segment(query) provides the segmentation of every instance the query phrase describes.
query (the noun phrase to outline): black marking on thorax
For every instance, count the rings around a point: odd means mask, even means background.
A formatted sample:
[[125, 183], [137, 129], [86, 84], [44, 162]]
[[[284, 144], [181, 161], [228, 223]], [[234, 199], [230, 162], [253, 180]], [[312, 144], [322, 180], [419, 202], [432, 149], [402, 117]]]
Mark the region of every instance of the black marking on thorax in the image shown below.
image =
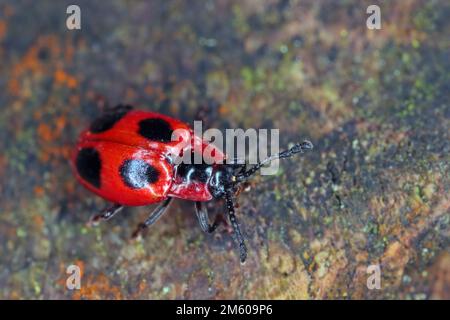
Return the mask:
[[188, 182], [192, 182], [207, 183], [210, 178], [212, 174], [212, 166], [207, 164], [186, 164], [182, 163], [177, 166], [176, 176], [184, 181]]

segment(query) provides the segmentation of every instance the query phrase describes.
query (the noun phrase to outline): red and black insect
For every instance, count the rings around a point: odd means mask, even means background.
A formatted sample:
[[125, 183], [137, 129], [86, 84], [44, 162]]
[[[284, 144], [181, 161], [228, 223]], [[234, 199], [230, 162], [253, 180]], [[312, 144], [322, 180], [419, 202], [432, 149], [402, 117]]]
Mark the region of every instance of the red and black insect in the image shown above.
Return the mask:
[[[166, 210], [173, 198], [179, 198], [194, 201], [196, 212], [201, 229], [205, 232], [212, 233], [217, 227], [217, 223], [210, 224], [205, 204], [209, 200], [224, 198], [228, 213], [228, 217], [239, 245], [241, 262], [246, 261], [247, 251], [235, 214], [234, 198], [239, 186], [264, 165], [275, 159], [286, 158], [312, 148], [312, 144], [308, 141], [297, 144], [290, 149], [270, 157], [246, 170], [246, 164], [226, 163], [226, 156], [218, 149], [194, 135], [193, 130], [186, 124], [178, 120], [158, 113], [135, 110], [130, 106], [120, 105], [107, 111], [92, 123], [88, 129], [82, 132], [73, 154], [72, 161], [76, 177], [86, 188], [114, 204], [92, 218], [93, 222], [109, 219], [125, 206], [142, 206], [161, 202], [145, 221], [140, 224], [134, 235], [156, 222]], [[210, 163], [192, 164], [176, 163], [175, 159], [187, 152], [193, 153], [197, 150], [203, 150], [207, 147], [212, 148], [215, 162]], [[179, 134], [173, 139], [174, 132]]]

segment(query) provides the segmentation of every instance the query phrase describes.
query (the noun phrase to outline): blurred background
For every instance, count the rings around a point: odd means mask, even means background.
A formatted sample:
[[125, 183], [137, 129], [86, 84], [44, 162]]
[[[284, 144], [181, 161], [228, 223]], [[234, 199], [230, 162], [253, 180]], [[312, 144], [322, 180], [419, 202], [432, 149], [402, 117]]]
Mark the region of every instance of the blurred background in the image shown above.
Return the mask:
[[[0, 298], [5, 299], [377, 299], [450, 299], [449, 94], [450, 9], [448, 0], [365, 1], [229, 0], [205, 1], [12, 1], [0, 0]], [[151, 212], [149, 207], [127, 208], [111, 220], [91, 229], [85, 225], [91, 215], [104, 208], [105, 202], [80, 186], [73, 177], [68, 158], [80, 131], [99, 115], [104, 104], [130, 103], [136, 107], [172, 115], [190, 123], [201, 109], [206, 110], [207, 126], [219, 128], [280, 128], [280, 146], [308, 138], [315, 144], [314, 152], [282, 162], [278, 175], [254, 178], [250, 191], [240, 194], [238, 215], [248, 241], [249, 259], [241, 267], [232, 237], [223, 225], [213, 236], [202, 234], [190, 202], [176, 201], [164, 217], [141, 240], [130, 240], [131, 231]], [[66, 289], [66, 268], [73, 263], [82, 269], [81, 290]], [[81, 8], [81, 30], [66, 29], [66, 7], [75, 3]], [[366, 8], [373, 3], [381, 7], [381, 30], [368, 30]], [[367, 289], [368, 265], [379, 265], [381, 272], [381, 289]], [[222, 203], [211, 205], [212, 215], [222, 213]]]

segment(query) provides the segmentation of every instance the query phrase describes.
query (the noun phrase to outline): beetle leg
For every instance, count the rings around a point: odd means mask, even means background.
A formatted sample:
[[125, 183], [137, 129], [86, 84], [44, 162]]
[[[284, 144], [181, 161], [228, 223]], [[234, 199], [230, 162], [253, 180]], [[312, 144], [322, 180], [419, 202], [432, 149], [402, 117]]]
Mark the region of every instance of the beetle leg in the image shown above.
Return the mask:
[[156, 222], [163, 214], [171, 202], [173, 198], [168, 198], [165, 200], [159, 205], [155, 208], [149, 216], [144, 222], [139, 224], [136, 230], [133, 232], [132, 237], [135, 238], [145, 229], [147, 228]]
[[207, 233], [211, 233], [215, 231], [219, 224], [217, 220], [211, 225], [209, 222], [208, 213], [206, 206], [204, 202], [196, 201], [195, 203], [196, 213], [200, 226], [203, 231]]
[[225, 199], [228, 212], [229, 219], [231, 224], [238, 243], [239, 244], [240, 254], [240, 259], [241, 263], [244, 263], [247, 257], [247, 249], [244, 240], [244, 238], [240, 230], [239, 224], [235, 215], [235, 208], [233, 198], [233, 194], [231, 190], [231, 189], [226, 191]]
[[123, 209], [123, 206], [119, 204], [113, 204], [113, 205], [104, 209], [100, 214], [92, 216], [87, 224], [92, 225], [97, 225], [100, 221], [109, 219], [117, 213]]

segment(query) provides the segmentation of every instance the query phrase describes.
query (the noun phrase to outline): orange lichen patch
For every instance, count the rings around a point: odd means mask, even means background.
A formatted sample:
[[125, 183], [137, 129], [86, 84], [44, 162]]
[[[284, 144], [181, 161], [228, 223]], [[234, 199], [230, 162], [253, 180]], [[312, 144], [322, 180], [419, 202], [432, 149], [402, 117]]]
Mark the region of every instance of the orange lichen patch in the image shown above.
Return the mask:
[[59, 69], [55, 71], [54, 75], [54, 79], [57, 84], [61, 85], [65, 85], [70, 88], [72, 89], [76, 87], [78, 84], [78, 80], [74, 77], [70, 75], [63, 70], [61, 69]]
[[105, 299], [109, 299], [118, 300], [123, 298], [120, 287], [116, 286], [111, 283], [110, 279], [103, 274], [101, 274], [95, 277], [90, 275], [87, 279], [82, 279], [81, 286], [80, 290], [76, 290], [73, 295], [73, 299], [79, 300], [82, 299], [94, 300]]
[[85, 272], [85, 263], [81, 260], [76, 260], [74, 264], [80, 268], [80, 274], [81, 278], [84, 276]]
[[[41, 147], [39, 151], [38, 157], [41, 161], [46, 162], [53, 158], [64, 158], [68, 159], [70, 154], [70, 148], [67, 146], [56, 145], [58, 140], [62, 135], [65, 128], [67, 124], [67, 118], [63, 115], [54, 119], [51, 124], [42, 123], [38, 125], [37, 132], [38, 136]], [[40, 114], [35, 114], [35, 117], [40, 117]]]
[[43, 145], [42, 148], [38, 154], [38, 159], [42, 162], [47, 162], [51, 160], [52, 159], [69, 159], [71, 150], [70, 147], [66, 146], [59, 146]]
[[385, 281], [384, 287], [388, 287], [391, 286], [396, 287], [400, 285], [402, 276], [405, 268], [407, 264], [411, 257], [412, 252], [411, 252], [410, 248], [406, 247], [399, 241], [395, 241], [387, 247], [386, 251], [381, 259], [381, 267], [384, 271], [385, 276], [384, 277]]
[[18, 80], [13, 78], [13, 79], [10, 80], [8, 84], [8, 91], [11, 95], [18, 96], [19, 96], [20, 92], [20, 85]]
[[66, 146], [68, 145], [61, 147], [60, 150], [60, 154], [63, 158], [68, 159], [69, 159], [72, 151], [72, 146]]
[[[69, 159], [71, 150], [70, 146], [65, 145], [61, 145], [59, 140], [62, 135], [67, 124], [67, 116], [62, 115], [57, 117], [50, 123], [40, 123], [37, 129], [38, 143], [39, 141], [40, 146], [38, 154], [38, 159], [42, 162], [47, 162], [53, 159], [62, 159], [60, 158]], [[34, 115], [34, 117], [40, 119], [42, 115], [38, 113]]]
[[414, 220], [418, 220], [409, 229], [401, 233], [399, 237], [399, 240], [392, 243], [388, 246], [381, 260], [381, 264], [389, 280], [386, 286], [391, 286], [395, 287], [400, 285], [402, 276], [405, 268], [410, 259], [414, 254], [413, 240], [417, 238], [423, 231], [429, 228], [441, 217], [450, 211], [450, 201], [448, 197], [444, 197], [437, 205], [425, 211], [424, 215], [413, 214], [418, 217]]
[[36, 186], [35, 185], [34, 190], [35, 195], [39, 197], [40, 196], [44, 195], [45, 191], [45, 189], [41, 186]]
[[431, 294], [431, 298], [434, 299], [446, 300], [450, 299], [450, 253], [444, 252], [438, 257], [436, 261], [430, 269]]
[[139, 298], [144, 296], [148, 291], [149, 287], [147, 281], [146, 283], [145, 279], [139, 283], [137, 289], [137, 290], [133, 295], [136, 299], [140, 299]]
[[15, 290], [11, 291], [11, 292], [8, 298], [9, 299], [14, 300], [18, 300], [23, 299], [22, 293], [16, 290]]
[[4, 20], [0, 20], [0, 41], [3, 40], [6, 35], [7, 31], [7, 25], [5, 21]]
[[53, 132], [49, 125], [45, 124], [46, 123], [42, 123], [38, 126], [38, 130], [37, 128], [39, 138], [45, 141], [49, 141], [53, 139]]
[[42, 215], [34, 215], [32, 219], [34, 224], [38, 229], [42, 229], [44, 227], [45, 223], [45, 221]]
[[36, 75], [45, 73], [45, 68], [41, 59], [42, 52], [47, 52], [50, 57], [54, 58], [59, 56], [60, 50], [59, 42], [55, 36], [41, 36], [30, 48], [18, 63], [17, 63], [12, 67], [10, 79], [8, 83], [8, 93], [14, 96], [19, 96], [21, 89], [21, 83], [20, 81], [21, 77], [29, 73]]
[[53, 138], [53, 133], [51, 128], [47, 124], [43, 123], [42, 123], [38, 126], [38, 130], [37, 128], [39, 138], [45, 141], [51, 141]]
[[426, 211], [424, 215], [418, 216], [416, 220], [417, 222], [410, 228], [407, 231], [403, 232], [400, 238], [401, 243], [407, 246], [411, 246], [412, 241], [418, 237], [423, 231], [429, 228], [440, 218], [450, 212], [450, 197], [446, 196], [443, 196], [436, 205]]
[[67, 82], [67, 86], [72, 89], [76, 88], [78, 84], [78, 80], [75, 78], [71, 76], [69, 78], [68, 76]]
[[226, 105], [221, 105], [219, 108], [219, 112], [221, 115], [225, 115], [229, 113], [229, 110]]
[[63, 116], [58, 116], [60, 117], [56, 118], [55, 123], [57, 134], [58, 135], [63, 131], [66, 125], [67, 121], [65, 117]]

